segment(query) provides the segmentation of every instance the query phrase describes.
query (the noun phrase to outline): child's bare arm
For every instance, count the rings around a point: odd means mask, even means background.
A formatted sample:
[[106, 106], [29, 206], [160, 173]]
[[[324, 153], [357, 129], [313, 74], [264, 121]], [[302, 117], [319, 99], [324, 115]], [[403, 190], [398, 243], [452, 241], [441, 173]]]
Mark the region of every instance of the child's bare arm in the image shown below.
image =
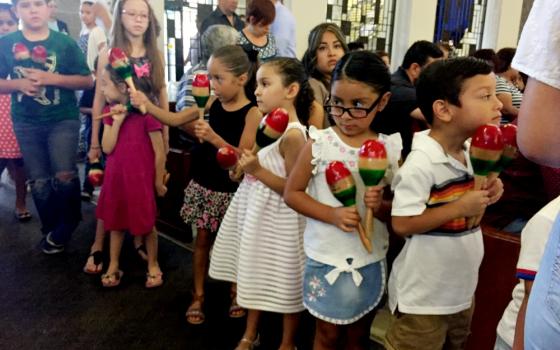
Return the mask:
[[524, 331], [525, 321], [527, 306], [533, 283], [533, 281], [529, 280], [524, 280], [524, 288], [525, 292], [517, 317], [515, 330], [514, 341], [512, 346], [512, 350], [524, 350]]
[[105, 125], [102, 139], [102, 143], [103, 151], [107, 154], [112, 153], [117, 143], [119, 134], [120, 128], [126, 117], [126, 108], [121, 105], [116, 105], [111, 108], [111, 110], [120, 110], [121, 113], [112, 115], [113, 121], [112, 125]]
[[157, 193], [160, 197], [164, 196], [167, 191], [165, 184], [165, 177], [166, 173], [165, 168], [165, 164], [166, 160], [164, 143], [163, 139], [163, 135], [161, 131], [155, 131], [149, 133], [150, 138], [154, 152], [155, 156], [155, 183], [154, 183]]
[[346, 232], [353, 232], [360, 221], [360, 216], [354, 207], [349, 208], [341, 207], [335, 208], [317, 201], [306, 193], [307, 186], [312, 176], [312, 147], [313, 141], [309, 140], [302, 149], [292, 170], [286, 182], [284, 193], [284, 199], [287, 205], [304, 216], [325, 222], [336, 226]]
[[12, 80], [0, 79], [0, 94], [9, 94], [16, 91], [20, 91], [28, 96], [33, 96], [37, 94], [39, 90], [33, 83], [30, 79], [24, 78], [20, 79], [14, 79]]
[[91, 75], [66, 75], [29, 68], [30, 69], [26, 69], [27, 73], [27, 78], [31, 80], [35, 86], [39, 87], [44, 86], [54, 86], [67, 89], [76, 90], [83, 90], [93, 88], [93, 79]]
[[142, 105], [146, 106], [147, 112], [163, 123], [170, 126], [181, 126], [186, 123], [192, 122], [198, 118], [198, 111], [196, 106], [188, 108], [176, 113], [171, 112], [167, 109], [162, 108], [155, 105], [140, 91], [130, 92], [130, 102], [135, 107]]
[[476, 216], [482, 214], [489, 202], [488, 191], [469, 191], [464, 194], [458, 199], [454, 201], [435, 208], [426, 208], [422, 214], [414, 216], [392, 216], [392, 226], [395, 233], [401, 236], [409, 236], [415, 234], [421, 234], [434, 229], [450, 221], [458, 218]]
[[252, 149], [255, 143], [256, 137], [256, 132], [260, 122], [262, 118], [262, 113], [256, 107], [252, 107], [249, 111], [245, 119], [245, 126], [238, 145], [239, 149]]

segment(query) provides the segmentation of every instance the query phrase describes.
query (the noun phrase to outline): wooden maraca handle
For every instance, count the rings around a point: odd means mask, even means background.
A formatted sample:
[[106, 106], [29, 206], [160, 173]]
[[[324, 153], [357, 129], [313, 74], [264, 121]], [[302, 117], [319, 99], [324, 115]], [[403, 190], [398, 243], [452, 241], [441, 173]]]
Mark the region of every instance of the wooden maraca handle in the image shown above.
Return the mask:
[[116, 114], [120, 113], [120, 111], [110, 111], [93, 118], [93, 120], [98, 120], [102, 119], [106, 117], [112, 116]]
[[373, 248], [370, 239], [367, 237], [366, 232], [360, 221], [360, 223], [358, 225], [358, 229], [359, 237], [364, 247], [368, 252], [368, 253], [372, 253]]
[[373, 209], [369, 208], [366, 209], [365, 226], [366, 232], [371, 242], [373, 239], [374, 222], [373, 213]]
[[[137, 91], [132, 79], [133, 78], [126, 78], [125, 81], [129, 87], [132, 92], [136, 92]], [[142, 114], [146, 114], [147, 113], [147, 109], [145, 105], [140, 105], [138, 108], [138, 109]]]

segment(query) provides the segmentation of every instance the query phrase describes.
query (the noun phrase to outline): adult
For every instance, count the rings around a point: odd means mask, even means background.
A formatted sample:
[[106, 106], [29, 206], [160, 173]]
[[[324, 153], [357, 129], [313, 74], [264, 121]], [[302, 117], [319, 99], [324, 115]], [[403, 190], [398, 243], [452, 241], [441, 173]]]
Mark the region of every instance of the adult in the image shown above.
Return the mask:
[[48, 24], [49, 28], [52, 30], [60, 32], [67, 35], [69, 34], [68, 25], [63, 21], [56, 18], [58, 8], [56, 0], [47, 0], [47, 4], [50, 11], [50, 18]]
[[242, 30], [245, 26], [245, 24], [239, 17], [235, 12], [237, 8], [238, 4], [238, 0], [219, 0], [217, 7], [208, 17], [203, 20], [200, 28], [199, 33], [204, 33], [210, 26], [219, 24], [224, 25], [232, 26], [238, 31]]
[[[536, 0], [524, 27], [512, 66], [529, 76], [518, 118], [518, 142], [521, 152], [528, 158], [545, 165], [560, 167], [560, 139], [557, 134], [560, 129], [560, 45], [558, 45], [560, 37], [560, 2], [553, 0]], [[554, 349], [560, 344], [560, 268], [560, 216], [558, 216], [552, 229], [528, 302], [524, 331], [525, 349]]]
[[[302, 59], [304, 66], [309, 77], [309, 84], [313, 90], [315, 99], [318, 105], [323, 106], [328, 102], [330, 91], [330, 86], [332, 73], [337, 63], [349, 50], [341, 30], [335, 23], [322, 23], [313, 28], [310, 32], [308, 38], [308, 47]], [[319, 125], [324, 128], [328, 127], [331, 124], [324, 114], [320, 117]]]
[[514, 85], [520, 77], [519, 71], [510, 66], [516, 51], [516, 48], [501, 48], [496, 55], [497, 62], [494, 70], [496, 74], [496, 95], [503, 105], [502, 112], [503, 116], [502, 121], [507, 122], [513, 121], [517, 117], [523, 96], [519, 89]]
[[270, 28], [276, 14], [274, 5], [272, 4], [270, 0], [252, 0], [249, 4], [246, 11], [248, 24], [244, 29], [240, 31], [240, 37], [239, 44], [242, 46], [251, 48], [253, 50], [258, 52], [258, 58], [261, 62], [273, 58], [277, 55], [277, 51], [275, 39], [270, 32]]
[[421, 71], [428, 65], [434, 61], [443, 57], [443, 52], [434, 44], [428, 41], [421, 40], [414, 43], [407, 51], [404, 57], [402, 64], [398, 69], [391, 77], [391, 98], [388, 104], [385, 108], [374, 120], [372, 125], [375, 131], [389, 135], [396, 132], [400, 132], [403, 142], [403, 159], [410, 153], [413, 133], [417, 129], [422, 129], [427, 126], [424, 117], [420, 111], [417, 104], [415, 83], [420, 75]]
[[277, 48], [277, 56], [282, 57], [289, 57], [296, 58], [296, 43], [295, 18], [288, 8], [283, 4], [283, 0], [271, 0], [275, 7], [276, 15], [271, 27], [271, 32], [275, 39]]
[[222, 25], [212, 25], [202, 34], [201, 41], [202, 45], [201, 59], [199, 63], [188, 70], [181, 79], [179, 85], [177, 97], [176, 110], [180, 111], [191, 106], [195, 105], [195, 101], [192, 95], [192, 82], [195, 74], [207, 74], [207, 61], [215, 50], [222, 47], [236, 44], [239, 40], [239, 32], [230, 26]]

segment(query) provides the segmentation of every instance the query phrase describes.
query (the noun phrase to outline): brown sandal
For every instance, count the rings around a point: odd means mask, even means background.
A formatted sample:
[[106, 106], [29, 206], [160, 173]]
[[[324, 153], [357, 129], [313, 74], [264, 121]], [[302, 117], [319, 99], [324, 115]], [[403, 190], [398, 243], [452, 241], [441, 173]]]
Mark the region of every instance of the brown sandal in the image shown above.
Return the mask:
[[246, 309], [237, 304], [237, 295], [236, 291], [231, 290], [230, 293], [231, 302], [228, 314], [230, 318], [241, 318], [245, 316], [246, 314]]
[[258, 333], [254, 340], [251, 340], [247, 338], [243, 337], [239, 342], [235, 350], [252, 350], [260, 345], [260, 338]]
[[198, 295], [193, 292], [191, 303], [185, 315], [186, 319], [189, 324], [196, 325], [202, 324], [205, 320], [205, 315], [203, 311], [204, 301], [204, 295]]

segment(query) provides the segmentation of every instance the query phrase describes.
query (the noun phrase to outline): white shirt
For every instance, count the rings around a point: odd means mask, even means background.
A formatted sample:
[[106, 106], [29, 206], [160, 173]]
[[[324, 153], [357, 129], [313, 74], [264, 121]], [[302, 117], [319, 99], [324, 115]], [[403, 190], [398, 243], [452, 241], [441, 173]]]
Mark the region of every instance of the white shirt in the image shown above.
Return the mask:
[[87, 48], [87, 55], [86, 59], [89, 67], [92, 71], [96, 69], [94, 66], [95, 59], [99, 54], [99, 45], [103, 44], [107, 45], [107, 38], [104, 31], [99, 27], [96, 26], [90, 30], [86, 28], [88, 27], [82, 29], [81, 35], [89, 34]]
[[550, 202], [531, 218], [521, 233], [521, 248], [519, 258], [517, 265], [517, 276], [520, 280], [512, 292], [512, 299], [506, 309], [498, 325], [497, 330], [498, 335], [507, 343], [512, 347], [513, 344], [518, 313], [525, 293], [524, 286], [524, 280], [533, 281], [538, 270], [539, 265], [554, 222], [560, 210], [560, 196]]
[[277, 49], [277, 57], [289, 57], [296, 58], [296, 44], [295, 19], [291, 12], [279, 0], [275, 4], [275, 11], [276, 15], [271, 27], [271, 32], [275, 38]]
[[[366, 251], [361, 242], [357, 232], [348, 233], [341, 230], [335, 226], [315, 219], [308, 218], [304, 234], [304, 249], [307, 256], [319, 262], [333, 266], [354, 273], [354, 270], [364, 266], [384, 259], [388, 248], [388, 232], [385, 224], [374, 217], [373, 250], [371, 254]], [[308, 186], [308, 194], [321, 203], [334, 207], [341, 207], [342, 205], [331, 192], [326, 181], [325, 171], [329, 163], [336, 160], [343, 162], [352, 174], [356, 185], [356, 205], [362, 219], [365, 219], [365, 205], [363, 199], [365, 187], [358, 170], [358, 149], [346, 145], [331, 128], [319, 130], [314, 127], [310, 127], [309, 135], [314, 141], [312, 148], [312, 154], [313, 176]], [[390, 184], [394, 173], [398, 168], [398, 162], [402, 148], [401, 134], [396, 133], [390, 136], [379, 134], [377, 139], [385, 144], [389, 166], [380, 184]], [[347, 260], [351, 258], [351, 265]]]
[[542, 82], [560, 90], [560, 1], [556, 0], [535, 0], [533, 6], [523, 29], [517, 49], [516, 54], [512, 62], [512, 67]]
[[[467, 230], [466, 218], [458, 218], [430, 232], [409, 236], [402, 250], [394, 262], [389, 281], [389, 306], [393, 312], [397, 309], [403, 313], [433, 315], [453, 314], [470, 308], [478, 279], [478, 271], [483, 255], [483, 247], [482, 234], [479, 227]], [[474, 187], [473, 172], [466, 147], [465, 152], [466, 166], [454, 158], [446, 154], [440, 144], [428, 135], [429, 130], [414, 134], [412, 150], [402, 167], [397, 173], [393, 182], [394, 196], [391, 216], [416, 216], [422, 214], [426, 209], [454, 201]]]

